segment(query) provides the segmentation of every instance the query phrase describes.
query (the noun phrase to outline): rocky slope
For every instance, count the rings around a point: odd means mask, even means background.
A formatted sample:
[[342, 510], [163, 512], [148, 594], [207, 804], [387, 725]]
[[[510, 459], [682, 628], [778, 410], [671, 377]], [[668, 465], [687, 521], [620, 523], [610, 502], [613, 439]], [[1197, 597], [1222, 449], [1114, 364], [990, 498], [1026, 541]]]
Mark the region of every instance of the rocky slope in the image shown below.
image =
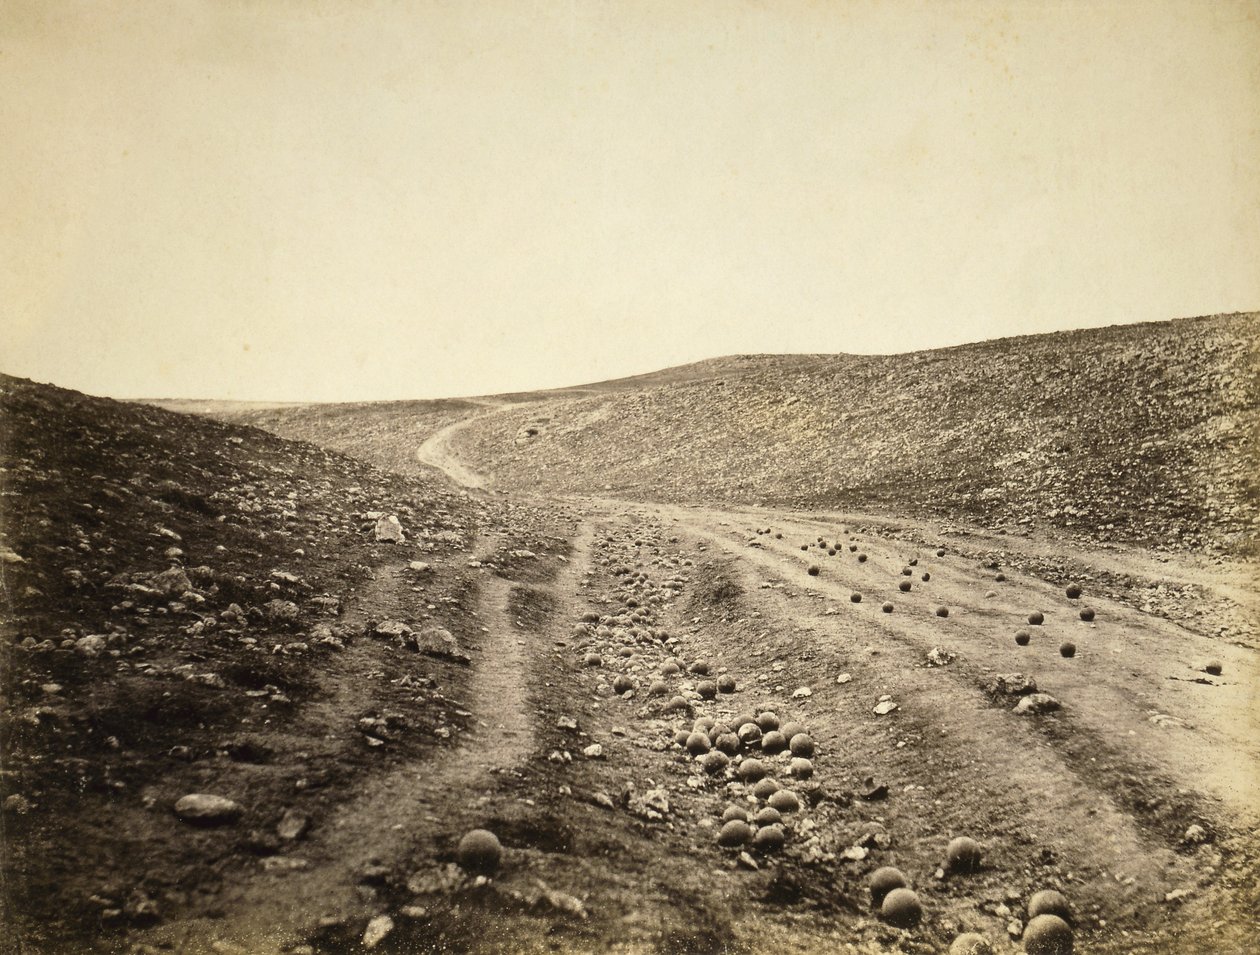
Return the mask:
[[1047, 523], [1103, 540], [1134, 542], [1158, 548], [1254, 552], [1257, 527], [1257, 434], [1260, 427], [1260, 367], [1256, 347], [1260, 321], [1255, 313], [1014, 338], [939, 350], [889, 356], [747, 356], [698, 379], [609, 394], [563, 395], [480, 418], [454, 438], [454, 450], [509, 490], [610, 495], [635, 499], [745, 503], [960, 517], [1011, 529]]

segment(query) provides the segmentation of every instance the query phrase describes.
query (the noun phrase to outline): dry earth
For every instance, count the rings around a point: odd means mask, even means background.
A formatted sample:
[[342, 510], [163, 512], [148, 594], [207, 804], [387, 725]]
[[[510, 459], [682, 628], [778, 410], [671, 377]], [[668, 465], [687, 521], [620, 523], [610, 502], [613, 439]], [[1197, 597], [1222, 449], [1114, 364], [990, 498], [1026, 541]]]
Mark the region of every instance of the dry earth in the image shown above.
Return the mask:
[[[765, 362], [729, 360], [568, 392], [455, 402], [207, 410], [324, 444], [3, 379], [5, 553], [4, 891], [7, 952], [946, 952], [964, 930], [984, 934], [997, 952], [1022, 952], [1032, 893], [1053, 887], [1069, 899], [1077, 953], [1252, 952], [1260, 859], [1260, 753], [1253, 481], [1239, 430], [1256, 421], [1255, 384], [1238, 370], [1239, 318], [1180, 328], [1219, 342], [1199, 356], [1211, 380], [1174, 388], [1184, 430], [1162, 432], [1183, 459], [1139, 478], [1125, 478], [1134, 420], [1091, 442], [1091, 472], [1074, 484], [1007, 471], [1006, 495], [1027, 491], [1030, 522], [1008, 519], [1006, 497], [955, 507], [981, 470], [968, 464], [927, 497], [913, 480], [864, 496], [791, 485], [811, 506], [714, 491], [708, 440], [683, 454], [703, 417], [670, 417], [682, 395], [700, 404], [718, 376], [744, 401], [769, 387]], [[1137, 493], [1153, 499], [1141, 519], [1104, 525], [1046, 518], [1050, 502], [1110, 480], [1113, 508]], [[1099, 372], [1123, 346], [1149, 356], [1190, 354], [1166, 327], [1152, 334], [1070, 338], [1072, 364]], [[881, 866], [899, 867], [923, 906], [919, 924], [897, 928], [874, 909], [867, 879]], [[496, 833], [503, 857], [489, 878], [460, 867], [456, 844], [473, 827]], [[192, 792], [228, 796], [238, 810], [214, 825], [194, 826], [173, 811]], [[815, 438], [792, 427], [743, 447], [751, 461], [776, 444], [816, 468]], [[1064, 338], [1002, 345], [1003, 362], [1042, 367]], [[760, 815], [758, 842], [721, 847], [722, 815]], [[889, 437], [922, 442], [901, 460], [933, 461], [934, 444], [891, 409]], [[961, 389], [947, 353], [912, 358], [949, 383], [942, 407]], [[982, 846], [978, 867], [949, 867], [948, 844], [963, 835]], [[624, 474], [632, 450], [644, 477], [604, 493], [601, 474]], [[398, 516], [403, 542], [376, 541], [382, 517]], [[1150, 540], [1152, 523], [1199, 528]], [[776, 719], [799, 753], [777, 752]], [[1080, 420], [1102, 412], [1072, 391]], [[1196, 480], [1211, 471], [1214, 515]], [[1040, 418], [1002, 441], [1044, 431]], [[791, 388], [817, 385], [818, 365]], [[967, 454], [991, 452], [992, 431]], [[756, 763], [775, 784], [752, 785]], [[779, 462], [776, 481], [801, 475]]]

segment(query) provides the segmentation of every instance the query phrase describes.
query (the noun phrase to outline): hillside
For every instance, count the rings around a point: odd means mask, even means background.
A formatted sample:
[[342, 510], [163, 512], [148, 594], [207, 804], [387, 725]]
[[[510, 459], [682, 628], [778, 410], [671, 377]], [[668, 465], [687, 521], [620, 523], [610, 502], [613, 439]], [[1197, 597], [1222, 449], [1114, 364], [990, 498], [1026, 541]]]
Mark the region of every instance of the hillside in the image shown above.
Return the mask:
[[1253, 551], [1258, 523], [1257, 433], [1260, 428], [1260, 363], [1257, 359], [1258, 316], [1250, 313], [1016, 338], [940, 350], [890, 356], [748, 356], [737, 374], [605, 395], [561, 396], [481, 417], [454, 437], [453, 449], [506, 490], [674, 501], [710, 501], [819, 509], [863, 509], [963, 518], [1014, 530], [1049, 523], [1096, 539], [1135, 542], [1158, 548]]

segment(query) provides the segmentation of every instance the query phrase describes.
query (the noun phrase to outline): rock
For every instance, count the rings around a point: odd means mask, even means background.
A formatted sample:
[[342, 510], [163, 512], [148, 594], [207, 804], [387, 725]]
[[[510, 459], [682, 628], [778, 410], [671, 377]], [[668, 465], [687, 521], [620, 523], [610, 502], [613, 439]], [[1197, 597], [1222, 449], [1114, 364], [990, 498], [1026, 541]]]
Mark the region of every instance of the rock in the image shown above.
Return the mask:
[[1043, 693], [1034, 693], [1022, 698], [1014, 709], [1015, 713], [1022, 715], [1040, 715], [1061, 709], [1061, 703], [1051, 695]]
[[262, 609], [266, 620], [273, 624], [287, 625], [296, 623], [300, 616], [300, 611], [297, 605], [292, 601], [280, 599], [273, 599], [265, 603]]
[[407, 624], [397, 620], [384, 620], [373, 625], [370, 631], [371, 636], [386, 639], [394, 639], [405, 644], [413, 634], [413, 629]]
[[955, 655], [950, 651], [943, 647], [935, 646], [927, 653], [927, 662], [928, 666], [935, 667], [945, 666], [954, 661]]
[[792, 698], [797, 699], [804, 699], [812, 697], [812, 689], [806, 686], [802, 686], [793, 691]]
[[412, 561], [408, 563], [408, 570], [413, 573], [420, 574], [428, 573], [431, 569], [430, 563], [420, 561]]
[[99, 656], [108, 649], [108, 642], [105, 636], [97, 634], [83, 636], [74, 642], [74, 649], [82, 655], [91, 658]]
[[373, 949], [378, 945], [394, 930], [395, 924], [392, 918], [385, 913], [374, 917], [368, 922], [362, 937], [362, 946], [366, 949]]
[[243, 807], [232, 799], [212, 794], [190, 794], [182, 797], [175, 803], [174, 810], [178, 818], [187, 823], [207, 826], [233, 823], [243, 815]]
[[948, 955], [996, 955], [996, 951], [990, 941], [985, 937], [977, 933], [967, 932], [955, 938], [948, 951]]
[[415, 649], [426, 655], [449, 660], [463, 664], [471, 663], [471, 658], [461, 650], [454, 636], [447, 630], [441, 627], [431, 626], [419, 632], [414, 639]]
[[852, 678], [849, 673], [843, 673], [837, 676], [836, 681], [837, 685], [843, 685], [851, 682]]
[[1007, 673], [1005, 674], [998, 674], [990, 684], [989, 688], [991, 693], [1013, 696], [1037, 693], [1037, 685], [1034, 678], [1018, 673]]
[[277, 836], [286, 841], [294, 841], [299, 839], [308, 831], [310, 824], [309, 816], [298, 810], [291, 808], [284, 813], [276, 827]]
[[584, 756], [588, 759], [604, 759], [604, 751], [602, 745], [597, 743], [586, 746], [582, 751]]
[[887, 715], [898, 709], [898, 704], [890, 700], [884, 700], [876, 704], [872, 711], [876, 715]]
[[627, 807], [632, 813], [650, 821], [660, 821], [670, 812], [670, 805], [667, 794], [664, 789], [656, 788], [647, 791], [640, 796], [632, 793], [628, 800]]
[[1194, 846], [1205, 844], [1211, 841], [1211, 836], [1204, 827], [1198, 824], [1192, 824], [1186, 830], [1182, 837], [1181, 841], [1183, 845]]
[[173, 566], [152, 577], [149, 583], [152, 588], [167, 596], [178, 596], [194, 588], [185, 571], [181, 567]]
[[502, 847], [497, 837], [486, 829], [474, 829], [465, 834], [459, 842], [456, 853], [459, 864], [466, 871], [477, 874], [491, 875], [498, 869], [502, 854]]
[[405, 542], [405, 536], [399, 519], [392, 514], [378, 519], [375, 525], [373, 534], [375, 542], [401, 543]]

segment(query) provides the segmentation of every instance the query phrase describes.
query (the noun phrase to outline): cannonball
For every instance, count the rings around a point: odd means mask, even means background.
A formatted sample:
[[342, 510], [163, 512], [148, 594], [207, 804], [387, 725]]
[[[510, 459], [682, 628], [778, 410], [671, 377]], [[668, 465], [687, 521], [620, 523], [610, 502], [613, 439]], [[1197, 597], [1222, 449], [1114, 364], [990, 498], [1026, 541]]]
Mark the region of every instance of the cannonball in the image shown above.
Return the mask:
[[753, 713], [746, 711], [737, 715], [728, 721], [736, 732], [746, 724], [756, 724], [756, 719]]
[[685, 748], [689, 739], [693, 734], [684, 729], [676, 731], [673, 738], [675, 743], [681, 747]]
[[1076, 584], [1071, 584], [1066, 589], [1066, 596], [1071, 599], [1078, 599], [1082, 594], [1082, 588]]
[[898, 584], [900, 592], [910, 592], [912, 589], [912, 582], [909, 580], [903, 580]]
[[858, 545], [854, 544], [850, 544], [848, 548], [850, 552], [856, 552], [858, 549]]
[[924, 582], [928, 582], [931, 578], [931, 574], [928, 572], [924, 572], [921, 576], [921, 580]]
[[884, 602], [881, 607], [882, 612], [887, 614], [891, 614], [894, 610], [894, 606], [892, 602]]
[[911, 928], [919, 923], [923, 914], [922, 906], [916, 893], [910, 888], [895, 888], [886, 895], [880, 909], [881, 918], [889, 924], [902, 928]]
[[818, 565], [809, 565], [807, 572], [810, 576], [818, 576], [820, 573], [820, 569]]
[[754, 722], [747, 722], [742, 725], [737, 733], [738, 739], [745, 745], [751, 746], [759, 742], [763, 736], [760, 727]]
[[1223, 670], [1222, 664], [1218, 661], [1212, 660], [1203, 667], [1203, 671], [1211, 675], [1218, 676], [1222, 674]]
[[619, 676], [614, 680], [613, 687], [614, 691], [618, 694], [622, 694], [630, 691], [635, 688], [635, 683], [631, 678], [624, 674]]
[[1061, 644], [1060, 649], [1061, 656], [1065, 658], [1071, 658], [1075, 656], [1077, 647], [1071, 642], [1065, 642]]
[[727, 848], [735, 848], [744, 846], [753, 836], [753, 829], [747, 822], [739, 819], [732, 819], [725, 822], [718, 833], [717, 839], [718, 845]]
[[717, 682], [706, 680], [697, 684], [696, 691], [702, 699], [711, 700], [716, 698], [718, 691]]
[[1006, 576], [1002, 573], [997, 573], [994, 578], [996, 582], [1006, 582]]
[[975, 871], [979, 869], [983, 852], [982, 848], [975, 840], [965, 836], [959, 836], [950, 841], [947, 847], [946, 857], [947, 861], [946, 867], [948, 871], [962, 873]]
[[946, 552], [942, 547], [936, 551], [936, 557], [944, 557]]
[[937, 616], [943, 618], [948, 617], [949, 611], [947, 607], [943, 606], [939, 606], [935, 612]]
[[708, 660], [698, 660], [693, 662], [689, 669], [692, 674], [702, 676], [706, 676], [710, 674], [712, 666]]
[[911, 566], [907, 566], [902, 569], [901, 574], [908, 577], [913, 575], [913, 569]]
[[757, 724], [763, 732], [766, 732], [779, 729], [780, 723], [778, 716], [772, 711], [763, 711], [756, 719]]
[[457, 858], [460, 866], [470, 872], [489, 875], [494, 873], [500, 864], [502, 849], [499, 839], [492, 833], [483, 829], [474, 829], [465, 834], [461, 839], [457, 848]]
[[1079, 611], [1079, 616], [1082, 621], [1087, 622], [1091, 622], [1095, 619], [1096, 613], [1094, 609], [1086, 606]]
[[1030, 955], [1073, 955], [1073, 932], [1067, 922], [1054, 914], [1043, 914], [1029, 920], [1023, 934], [1024, 950]]
[[787, 789], [779, 789], [768, 798], [767, 802], [768, 806], [782, 813], [792, 813], [800, 810], [801, 806], [800, 800], [796, 793]]
[[723, 675], [718, 678], [717, 683], [717, 688], [720, 693], [727, 694], [735, 693], [737, 687], [736, 680], [731, 675]]
[[864, 553], [858, 553], [857, 558], [858, 562], [866, 562], [868, 558], [868, 555]]
[[675, 660], [670, 660], [663, 664], [660, 671], [663, 676], [673, 676], [681, 673], [681, 667]]
[[886, 866], [875, 870], [868, 878], [868, 885], [872, 898], [872, 907], [879, 908], [888, 893], [897, 888], [908, 887], [909, 883], [905, 876], [898, 868]]
[[808, 544], [804, 544], [800, 546], [800, 550], [803, 551], [808, 551], [809, 546]]
[[1016, 643], [1021, 646], [1027, 646], [1030, 642], [1031, 636], [1029, 632], [1025, 630], [1020, 630], [1016, 632], [1014, 639]]
[[1044, 614], [1038, 611], [1028, 615], [1027, 622], [1031, 625], [1040, 625], [1044, 623]]
[[812, 762], [809, 758], [798, 757], [792, 759], [789, 765], [789, 774], [798, 779], [808, 779], [812, 777], [814, 772]]
[[753, 820], [758, 826], [776, 825], [782, 823], [782, 813], [777, 809], [769, 806], [765, 806], [758, 810], [754, 816]]
[[781, 732], [775, 730], [768, 732], [762, 737], [761, 746], [763, 751], [770, 755], [774, 755], [785, 750], [788, 746], [788, 742]]
[[669, 685], [665, 682], [661, 680], [655, 680], [650, 685], [648, 691], [648, 695], [653, 697], [669, 695]]
[[772, 795], [779, 790], [780, 786], [773, 778], [767, 777], [760, 779], [753, 788], [752, 792], [755, 797], [763, 800], [767, 799]]
[[741, 744], [738, 736], [733, 733], [724, 733], [715, 738], [713, 744], [714, 748], [730, 756], [736, 755], [741, 750]]
[[766, 766], [757, 759], [745, 759], [740, 763], [737, 771], [741, 780], [750, 783], [754, 783], [762, 779], [766, 776]]
[[583, 665], [589, 667], [597, 667], [602, 665], [602, 659], [600, 655], [591, 651], [585, 655], [583, 659]]
[[806, 728], [804, 724], [796, 721], [790, 721], [779, 726], [779, 731], [790, 742], [793, 737], [800, 733], [806, 732]]
[[721, 820], [724, 824], [732, 820], [748, 821], [748, 812], [740, 806], [732, 805], [728, 805], [724, 811]]
[[790, 750], [793, 756], [808, 758], [812, 758], [815, 752], [815, 745], [811, 737], [805, 733], [797, 733], [791, 737], [789, 745]]
[[786, 841], [785, 832], [781, 826], [772, 824], [758, 829], [753, 838], [752, 847], [755, 851], [762, 853], [776, 852], [782, 849]]
[[705, 772], [714, 775], [721, 773], [726, 769], [730, 761], [728, 755], [718, 750], [712, 750], [705, 754], [701, 760], [701, 765]]
[[699, 756], [711, 751], [711, 744], [706, 734], [698, 732], [694, 732], [689, 734], [684, 744], [687, 751], [693, 756]]
[[1070, 925], [1073, 920], [1067, 899], [1061, 892], [1051, 889], [1045, 889], [1037, 892], [1028, 900], [1027, 911], [1029, 919], [1045, 914], [1054, 915], [1065, 921]]
[[990, 941], [985, 937], [976, 933], [968, 932], [955, 938], [948, 951], [948, 955], [995, 955], [996, 951]]

